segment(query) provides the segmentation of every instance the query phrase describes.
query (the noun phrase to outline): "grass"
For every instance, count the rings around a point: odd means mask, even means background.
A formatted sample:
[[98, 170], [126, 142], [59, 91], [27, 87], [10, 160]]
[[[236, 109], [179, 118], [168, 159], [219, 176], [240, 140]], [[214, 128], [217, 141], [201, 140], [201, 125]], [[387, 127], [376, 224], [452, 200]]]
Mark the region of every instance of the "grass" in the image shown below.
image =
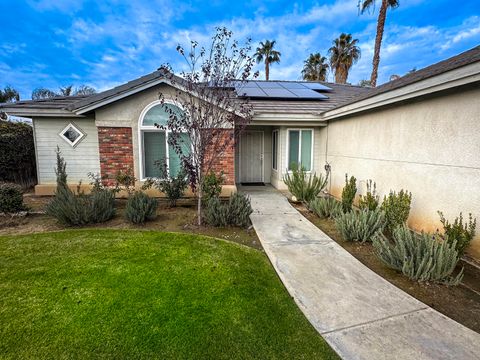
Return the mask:
[[0, 237], [0, 358], [116, 358], [207, 359], [333, 359], [337, 356], [308, 322], [289, 296], [263, 253], [257, 250], [236, 244], [197, 235], [148, 231], [103, 230], [91, 229], [29, 235]]

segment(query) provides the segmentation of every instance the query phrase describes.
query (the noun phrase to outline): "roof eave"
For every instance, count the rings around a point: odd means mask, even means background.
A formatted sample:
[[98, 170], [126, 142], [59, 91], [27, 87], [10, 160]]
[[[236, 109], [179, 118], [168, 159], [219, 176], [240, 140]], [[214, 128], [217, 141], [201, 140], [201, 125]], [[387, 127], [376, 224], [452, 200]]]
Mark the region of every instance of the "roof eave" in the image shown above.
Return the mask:
[[34, 108], [10, 107], [1, 107], [0, 111], [7, 113], [9, 115], [24, 117], [30, 118], [49, 117], [65, 117], [82, 118], [86, 116], [76, 114], [64, 109], [56, 109]]
[[323, 112], [322, 117], [323, 120], [332, 120], [357, 113], [366, 111], [423, 96], [465, 85], [480, 81], [480, 62], [476, 62], [434, 76], [405, 86], [400, 88], [391, 90], [362, 100], [356, 101], [334, 109]]

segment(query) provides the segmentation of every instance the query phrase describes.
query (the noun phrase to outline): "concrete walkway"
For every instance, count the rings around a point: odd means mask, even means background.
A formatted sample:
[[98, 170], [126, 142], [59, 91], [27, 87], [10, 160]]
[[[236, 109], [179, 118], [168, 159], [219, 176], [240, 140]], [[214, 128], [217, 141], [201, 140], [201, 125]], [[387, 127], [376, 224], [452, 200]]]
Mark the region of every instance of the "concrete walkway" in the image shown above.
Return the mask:
[[430, 308], [394, 286], [367, 268], [294, 209], [283, 195], [269, 187], [247, 188], [241, 189], [250, 195], [254, 212], [251, 216], [252, 223], [273, 266], [289, 292], [311, 323], [343, 359], [415, 359], [480, 359], [480, 335]]

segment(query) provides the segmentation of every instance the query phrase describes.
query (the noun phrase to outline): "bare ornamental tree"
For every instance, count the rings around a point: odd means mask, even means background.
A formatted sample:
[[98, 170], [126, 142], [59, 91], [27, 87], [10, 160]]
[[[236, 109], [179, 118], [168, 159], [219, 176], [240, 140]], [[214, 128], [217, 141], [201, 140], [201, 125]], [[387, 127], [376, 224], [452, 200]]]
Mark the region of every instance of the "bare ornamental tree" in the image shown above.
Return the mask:
[[[256, 61], [251, 55], [251, 40], [249, 39], [242, 45], [232, 38], [232, 32], [224, 28], [217, 28], [209, 48], [201, 47], [193, 40], [188, 51], [181, 46], [177, 46], [177, 52], [186, 60], [188, 70], [181, 72], [180, 76], [176, 76], [169, 64], [160, 68], [175, 90], [174, 96], [161, 92], [159, 96], [169, 117], [166, 125], [154, 124], [159, 128], [169, 131], [168, 143], [176, 152], [189, 179], [190, 187], [197, 197], [197, 207], [198, 225], [202, 224], [202, 184], [204, 176], [212, 171], [218, 173], [221, 169], [222, 159], [235, 150], [235, 143], [241, 133], [250, 122], [253, 114], [248, 98], [242, 96], [241, 89], [249, 80], [258, 76], [253, 70]], [[178, 108], [184, 111], [179, 112]]]

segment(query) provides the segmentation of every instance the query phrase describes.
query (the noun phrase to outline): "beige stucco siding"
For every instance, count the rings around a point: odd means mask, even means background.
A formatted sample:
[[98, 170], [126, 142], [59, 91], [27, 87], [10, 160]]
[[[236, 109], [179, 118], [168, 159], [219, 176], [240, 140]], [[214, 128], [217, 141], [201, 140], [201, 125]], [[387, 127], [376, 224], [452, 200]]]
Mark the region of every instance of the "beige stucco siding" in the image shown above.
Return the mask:
[[[67, 164], [67, 170], [69, 182], [77, 182], [81, 180], [88, 182], [87, 174], [90, 172], [96, 173], [100, 172], [97, 128], [93, 119], [74, 119], [70, 120], [66, 119], [46, 118], [34, 118], [35, 139], [39, 184], [50, 184], [55, 183], [56, 177], [54, 169], [56, 165], [56, 155], [55, 151], [58, 145]], [[87, 135], [74, 147], [68, 143], [58, 134], [71, 122]]]
[[[460, 90], [456, 93], [389, 108], [330, 122], [327, 129], [321, 131], [326, 138], [328, 130], [328, 153], [327, 158], [332, 167], [331, 193], [339, 197], [344, 184], [345, 173], [355, 176], [359, 182], [360, 193], [365, 194], [365, 180], [372, 179], [376, 182], [378, 191], [382, 197], [391, 190], [408, 189], [414, 195], [409, 224], [413, 229], [431, 231], [441, 228], [437, 211], [442, 210], [447, 218], [452, 219], [462, 211], [465, 215], [471, 212], [480, 222], [480, 90]], [[478, 235], [469, 251], [478, 258], [480, 254], [480, 238]]]

